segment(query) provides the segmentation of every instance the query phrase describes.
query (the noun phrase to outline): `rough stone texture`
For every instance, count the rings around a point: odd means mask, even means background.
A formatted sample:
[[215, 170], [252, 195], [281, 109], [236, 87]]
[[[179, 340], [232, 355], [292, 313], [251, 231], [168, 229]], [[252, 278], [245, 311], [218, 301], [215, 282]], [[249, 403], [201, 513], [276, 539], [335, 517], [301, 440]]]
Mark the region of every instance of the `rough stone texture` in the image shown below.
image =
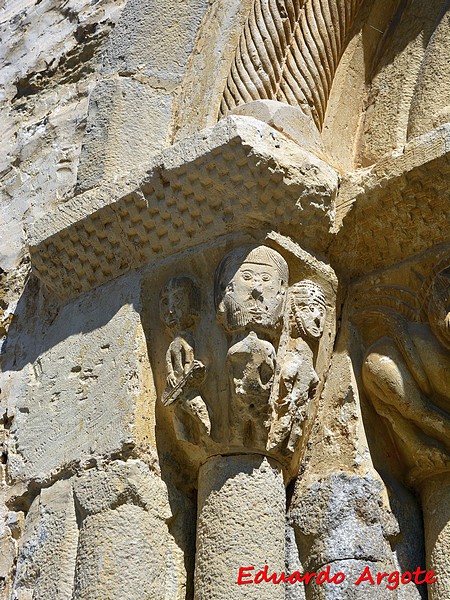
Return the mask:
[[[17, 551], [17, 540], [22, 531], [23, 514], [18, 514], [7, 510], [5, 505], [7, 493], [6, 468], [2, 461], [0, 468], [0, 547], [1, 551], [0, 558], [0, 590], [1, 598], [7, 598], [10, 592], [12, 583], [15, 562]], [[2, 436], [5, 440], [5, 432], [2, 430]], [[6, 455], [2, 452], [3, 460]]]
[[[332, 269], [285, 236], [272, 233], [258, 243], [250, 237], [230, 236], [192, 250], [182, 261], [176, 254], [164, 264], [148, 270], [143, 287], [145, 302], [143, 319], [156, 386], [158, 423], [168, 425], [159, 441], [159, 450], [172, 454], [174, 447], [182, 451], [191, 466], [187, 469], [191, 478], [196, 479], [196, 469], [209, 455], [261, 452], [279, 461], [286, 470], [287, 480], [295, 476], [310, 428], [314, 424], [316, 408], [324, 382], [335, 334], [335, 304], [337, 282]], [[292, 358], [290, 369], [281, 368], [284, 356], [290, 353]], [[240, 313], [233, 317], [233, 307], [236, 303], [242, 307]]]
[[[384, 598], [421, 599], [421, 593], [417, 586], [411, 584], [399, 587], [396, 591], [387, 589], [385, 585], [373, 586], [368, 582], [362, 582], [358, 587], [354, 585], [367, 565], [376, 581], [377, 572], [390, 572], [398, 568], [398, 564], [393, 561], [389, 542], [395, 544], [399, 531], [397, 521], [386, 507], [385, 501], [382, 497], [382, 484], [368, 476], [363, 478], [337, 473], [320, 482], [315, 482], [305, 491], [303, 486], [298, 486], [291, 503], [290, 514], [297, 540], [299, 554], [304, 570], [317, 571], [331, 565], [331, 575], [340, 571], [346, 576], [344, 582], [339, 585], [328, 583], [321, 585], [312, 584], [305, 586], [307, 599]], [[413, 556], [413, 561], [403, 562], [402, 569], [411, 571], [416, 568]]]
[[[289, 573], [293, 573], [297, 571], [303, 574], [304, 570], [300, 561], [297, 543], [296, 544], [295, 531], [289, 519], [286, 524], [286, 571]], [[306, 600], [305, 591], [305, 585], [298, 583], [294, 585], [286, 584], [285, 593], [286, 600]]]
[[[74, 592], [72, 597], [82, 600], [90, 598], [125, 598], [131, 600], [139, 598], [163, 598], [167, 584], [167, 568], [172, 567], [169, 557], [174, 548], [172, 544], [168, 545], [168, 533], [167, 522], [172, 516], [167, 491], [161, 480], [139, 461], [131, 461], [127, 463], [114, 462], [103, 471], [89, 471], [74, 481], [74, 494], [79, 512], [80, 528]], [[176, 581], [178, 574], [175, 570], [171, 575], [175, 580], [175, 590], [180, 582]]]
[[[392, 458], [381, 468], [388, 480], [395, 478], [414, 488], [422, 496], [426, 559], [431, 568], [442, 575], [429, 589], [429, 598], [439, 598], [447, 596], [448, 548], [448, 534], [446, 530], [448, 497], [448, 473], [450, 462], [448, 399], [450, 395], [448, 384], [449, 359], [448, 302], [449, 281], [450, 245], [444, 244], [395, 266], [365, 277], [353, 287], [350, 305], [353, 320], [360, 330], [366, 351], [360, 366], [363, 388], [381, 426], [389, 430], [391, 439], [384, 452], [379, 441], [372, 440], [373, 457], [377, 461], [393, 452]], [[408, 509], [404, 506], [400, 523], [406, 542], [396, 558], [411, 561], [410, 537], [415, 534], [401, 523]], [[374, 423], [374, 415], [368, 415], [368, 423]]]
[[243, 27], [253, 5], [252, 0], [217, 0], [209, 5], [199, 29], [193, 52], [189, 59], [184, 82], [179, 94], [175, 99], [174, 124], [174, 140], [182, 139], [206, 127], [212, 126], [217, 122], [221, 99], [233, 57], [233, 52], [236, 47]]
[[0, 99], [2, 147], [0, 159], [0, 178], [2, 190], [1, 220], [8, 232], [8, 238], [3, 238], [0, 253], [2, 269], [11, 270], [20, 256], [25, 241], [23, 227], [54, 206], [73, 190], [88, 104], [88, 96], [96, 74], [98, 51], [119, 16], [124, 3], [105, 0], [92, 4], [81, 0], [71, 0], [63, 4], [53, 0], [43, 0], [43, 2], [7, 0], [0, 10], [0, 33], [2, 40], [0, 55], [2, 67]]
[[[448, 78], [442, 76], [448, 69], [449, 38], [448, 33], [450, 15], [444, 11], [442, 19], [434, 31], [425, 53], [415, 91], [411, 104], [410, 118], [408, 125], [408, 139], [416, 137], [445, 123], [449, 123], [450, 117], [449, 113], [450, 99], [450, 86]], [[434, 105], [438, 98], [438, 106]]]
[[[14, 327], [11, 336], [15, 349], [4, 366], [12, 370], [5, 384], [5, 392], [14, 390], [15, 404], [8, 407], [8, 414], [15, 417], [9, 433], [9, 474], [13, 479], [28, 482], [32, 480], [47, 481], [61, 470], [74, 468], [77, 463], [89, 464], [96, 461], [96, 457], [131, 450], [135, 445], [152, 444], [152, 419], [148, 393], [149, 368], [139, 316], [132, 304], [138, 305], [140, 289], [137, 278], [129, 275], [124, 282], [114, 282], [107, 288], [89, 294], [63, 306], [54, 306], [49, 315], [47, 303], [36, 294], [36, 287], [30, 281], [21, 307], [16, 308], [16, 316], [20, 324], [19, 331]], [[22, 324], [22, 320], [29, 322], [27, 328]], [[37, 318], [33, 323], [32, 314]]]
[[231, 112], [231, 114], [251, 116], [269, 125], [284, 134], [304, 148], [311, 151], [319, 156], [324, 155], [320, 135], [316, 127], [311, 121], [299, 108], [290, 106], [282, 103], [271, 100], [259, 100], [235, 107]]
[[[76, 171], [88, 104], [88, 95], [95, 77], [98, 51], [117, 20], [124, 3], [103, 1], [91, 3], [76, 0], [63, 3], [45, 0], [41, 2], [8, 0], [0, 7], [0, 61], [1, 65], [0, 88], [0, 125], [2, 144], [0, 155], [0, 335], [3, 354], [7, 350], [4, 341], [14, 315], [24, 305], [18, 302], [29, 274], [29, 263], [26, 247], [26, 226], [70, 194], [76, 181]], [[21, 533], [21, 515], [2, 507], [8, 493], [3, 477], [8, 450], [6, 446], [2, 455], [2, 486], [0, 508], [1, 520], [0, 529], [1, 549], [0, 598], [8, 598], [12, 580], [17, 541]], [[3, 443], [11, 425], [11, 415], [7, 414], [7, 403], [20, 394], [29, 375], [22, 373], [13, 383], [14, 373], [2, 378], [0, 397], [0, 434]], [[2, 368], [8, 368], [3, 361]]]
[[294, 494], [291, 507], [291, 515], [300, 545], [300, 555], [304, 568], [311, 571], [316, 570], [322, 566], [342, 559], [367, 561], [371, 563], [381, 562], [380, 566], [388, 567], [390, 560], [389, 546], [387, 540], [398, 533], [398, 527], [395, 519], [385, 511], [381, 495], [382, 487], [379, 481], [374, 480], [369, 477], [360, 478], [343, 473], [332, 475], [321, 482], [313, 483], [306, 493]]
[[224, 600], [228, 598], [243, 598], [263, 600], [276, 600], [284, 598], [284, 586], [270, 583], [242, 586], [235, 585], [240, 567], [253, 565], [255, 574], [267, 564], [270, 571], [280, 574], [284, 569], [285, 554], [284, 547], [285, 497], [282, 473], [279, 467], [261, 456], [254, 455], [238, 456], [212, 458], [200, 469], [197, 532], [196, 593], [196, 600]]
[[85, 144], [81, 152], [77, 186], [78, 190], [85, 190], [115, 176], [117, 171], [126, 172], [141, 165], [141, 172], [145, 172], [149, 156], [170, 145], [172, 137], [172, 123], [173, 103], [179, 91], [194, 44], [198, 28], [208, 4], [207, 0], [190, 0], [173, 4], [169, 3], [162, 4], [157, 0], [130, 0], [126, 5], [116, 28], [109, 40], [104, 52], [101, 71], [102, 79], [97, 85], [90, 99], [87, 127], [90, 142]]
[[[103, 178], [116, 176], [118, 170], [134, 169], [138, 163], [143, 163], [147, 166], [149, 156], [158, 152], [169, 145], [168, 136], [168, 124], [170, 120], [173, 99], [170, 94], [163, 95], [141, 80], [128, 77], [115, 77], [100, 80], [90, 96], [90, 107], [86, 127], [90, 142], [80, 155], [80, 166], [78, 171], [77, 192], [84, 191], [101, 182]], [[143, 137], [141, 132], [148, 132]]]
[[[425, 52], [433, 32], [440, 20], [443, 12], [448, 8], [443, 0], [431, 0], [425, 4], [420, 0], [413, 0], [407, 3], [399, 2], [386, 7], [385, 14], [390, 16], [391, 20], [385, 23], [373, 62], [369, 66], [371, 83], [366, 99], [365, 111], [360, 124], [361, 138], [358, 158], [363, 166], [374, 163], [387, 153], [404, 144], [407, 140], [408, 120], [416, 85], [421, 75], [420, 71]], [[435, 97], [432, 110], [433, 114], [441, 112], [440, 97]], [[441, 48], [445, 54], [445, 47], [434, 49], [440, 54]]]
[[448, 231], [450, 223], [448, 181], [449, 165], [448, 161], [450, 126], [446, 124], [411, 141], [384, 157], [371, 167], [347, 174], [342, 182], [336, 202], [336, 239], [329, 248], [334, 262], [340, 265], [346, 277], [357, 276], [395, 263], [435, 245], [449, 241]]
[[24, 525], [24, 533], [20, 542], [16, 574], [14, 584], [13, 598], [19, 598], [26, 597], [27, 592], [33, 598], [42, 599], [51, 597], [60, 600], [69, 600], [72, 596], [78, 540], [78, 528], [71, 482], [67, 480], [62, 480], [55, 483], [52, 487], [42, 490], [41, 494], [36, 497], [31, 506]]
[[[396, 567], [400, 572], [408, 571], [412, 572], [419, 565], [426, 565], [424, 534], [422, 524], [423, 516], [416, 496], [394, 479], [387, 482], [387, 489], [389, 496], [389, 503], [392, 511], [399, 525], [400, 534], [395, 538], [394, 556]], [[427, 586], [411, 584], [397, 588], [398, 597], [402, 600], [421, 600], [427, 598]]]
[[[37, 224], [30, 238], [34, 268], [50, 287], [67, 297], [73, 287], [80, 292], [164, 254], [171, 254], [219, 235], [233, 230], [268, 226], [258, 202], [278, 217], [278, 231], [292, 235], [301, 227], [303, 243], [314, 251], [323, 252], [328, 244], [333, 261], [347, 276], [360, 274], [362, 256], [366, 267], [378, 268], [448, 239], [449, 212], [442, 209], [443, 195], [447, 199], [446, 185], [448, 170], [449, 126], [444, 126], [411, 142], [371, 168], [349, 174], [340, 187], [334, 205], [334, 198], [338, 181], [336, 172], [310, 153], [305, 153], [282, 135], [248, 117], [231, 117], [188, 143], [181, 142], [156, 159], [149, 176], [136, 186], [129, 182], [123, 184], [129, 193], [116, 200], [110, 190], [75, 198]], [[224, 195], [223, 179], [238, 164], [239, 172], [231, 176], [233, 184]], [[410, 237], [408, 227], [414, 221], [415, 237]], [[80, 204], [89, 214], [80, 220]], [[374, 219], [382, 207], [384, 220]], [[375, 242], [379, 246], [376, 253], [369, 252]], [[387, 229], [384, 219], [395, 228]]]
[[183, 512], [189, 504], [179, 495], [170, 494], [161, 479], [141, 461], [130, 460], [126, 462], [114, 461], [109, 466], [93, 469], [71, 479], [64, 479], [41, 491], [32, 504], [26, 519], [20, 545], [12, 598], [60, 599], [83, 598], [117, 598], [129, 600], [136, 598], [162, 599], [169, 597], [180, 600], [186, 596], [187, 582], [183, 553], [194, 540], [180, 537], [179, 524]]

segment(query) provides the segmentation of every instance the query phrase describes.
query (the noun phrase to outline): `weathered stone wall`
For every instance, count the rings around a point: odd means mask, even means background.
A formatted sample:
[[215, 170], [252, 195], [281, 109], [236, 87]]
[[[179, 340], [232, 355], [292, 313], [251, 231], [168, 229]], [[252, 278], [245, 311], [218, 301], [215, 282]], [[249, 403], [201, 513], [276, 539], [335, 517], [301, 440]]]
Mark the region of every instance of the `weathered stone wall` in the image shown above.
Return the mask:
[[[28, 315], [28, 325], [32, 330], [33, 314], [40, 293], [35, 281], [26, 308], [23, 301], [18, 305], [28, 277], [27, 226], [71, 195], [75, 184], [78, 160], [84, 131], [89, 95], [97, 76], [98, 52], [119, 18], [124, 3], [100, 2], [93, 5], [86, 2], [44, 2], [5, 2], [0, 10], [1, 46], [1, 136], [2, 140], [1, 163], [1, 302], [0, 309], [3, 355], [6, 356], [6, 334], [14, 314]], [[13, 335], [9, 351], [23, 364], [12, 369], [17, 372], [2, 376], [0, 403], [5, 444], [14, 412], [21, 414], [15, 404], [30, 377], [36, 381], [43, 375], [24, 365], [34, 345], [30, 336], [24, 343], [22, 358]], [[2, 549], [1, 594], [6, 598], [10, 589], [15, 539], [18, 539], [21, 520], [3, 509], [0, 530]], [[47, 437], [41, 433], [34, 440], [39, 445]], [[24, 367], [24, 377], [16, 375]], [[45, 328], [44, 322], [36, 323], [40, 327]], [[2, 500], [7, 490], [3, 487]]]

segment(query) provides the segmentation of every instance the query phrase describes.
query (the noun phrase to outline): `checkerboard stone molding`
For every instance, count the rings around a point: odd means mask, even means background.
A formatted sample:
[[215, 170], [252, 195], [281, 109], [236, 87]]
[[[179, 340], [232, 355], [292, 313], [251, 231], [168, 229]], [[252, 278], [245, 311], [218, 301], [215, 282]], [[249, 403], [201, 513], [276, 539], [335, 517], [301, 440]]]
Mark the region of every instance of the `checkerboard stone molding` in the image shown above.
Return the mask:
[[30, 243], [34, 272], [50, 289], [65, 298], [84, 292], [128, 271], [236, 231], [268, 231], [275, 229], [284, 234], [301, 235], [307, 245], [319, 251], [326, 248], [335, 212], [334, 204], [339, 178], [335, 170], [318, 157], [303, 150], [296, 144], [270, 127], [252, 118], [233, 116], [161, 153], [150, 165], [145, 178], [136, 184], [117, 180], [113, 188], [93, 190], [74, 198], [38, 223], [31, 234]]

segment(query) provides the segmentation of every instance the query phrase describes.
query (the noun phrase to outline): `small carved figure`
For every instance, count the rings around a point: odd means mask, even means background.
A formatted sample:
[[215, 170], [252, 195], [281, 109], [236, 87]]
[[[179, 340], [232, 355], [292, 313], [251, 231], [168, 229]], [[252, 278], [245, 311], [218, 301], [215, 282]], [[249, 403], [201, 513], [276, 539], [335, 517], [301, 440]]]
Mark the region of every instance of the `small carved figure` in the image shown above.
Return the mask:
[[246, 246], [234, 250], [225, 256], [216, 271], [215, 288], [215, 296], [218, 320], [227, 333], [232, 334], [232, 344], [227, 355], [227, 363], [230, 385], [230, 396], [229, 417], [232, 437], [238, 442], [248, 446], [265, 448], [269, 410], [269, 400], [275, 368], [276, 352], [272, 342], [276, 337], [283, 316], [288, 280], [288, 266], [283, 257], [273, 249], [263, 246]]
[[442, 470], [444, 461], [450, 471], [450, 456], [445, 461], [441, 452], [447, 453], [450, 448], [450, 353], [450, 268], [446, 268], [435, 276], [430, 287], [428, 304], [425, 311], [428, 322], [409, 322], [400, 314], [386, 307], [379, 310], [380, 319], [384, 321], [388, 334], [371, 345], [365, 356], [362, 372], [364, 385], [377, 411], [394, 424], [399, 438], [408, 446], [417, 446], [414, 450], [408, 447], [404, 456], [413, 469], [420, 471], [423, 460], [417, 451], [421, 447], [429, 458], [434, 454], [437, 461], [438, 470]]
[[320, 286], [312, 281], [304, 280], [292, 286], [290, 290], [290, 300], [289, 323], [290, 337], [286, 347], [286, 352], [282, 359], [280, 392], [282, 397], [278, 404], [278, 421], [275, 427], [274, 441], [279, 442], [289, 436], [287, 443], [287, 449], [293, 453], [296, 444], [302, 433], [302, 428], [306, 415], [308, 403], [315, 395], [319, 379], [314, 367], [314, 350], [313, 346], [319, 339], [323, 332], [326, 313], [326, 302], [324, 294]]
[[[168, 329], [173, 339], [166, 353], [166, 365], [167, 379], [166, 386], [162, 399], [163, 403], [168, 407], [180, 398], [181, 402], [175, 409], [175, 424], [179, 435], [188, 441], [199, 442], [199, 435], [203, 433], [210, 434], [211, 424], [206, 404], [197, 389], [204, 380], [206, 370], [204, 364], [195, 359], [195, 344], [192, 330], [197, 324], [200, 313], [200, 291], [198, 286], [192, 278], [185, 276], [178, 276], [171, 279], [162, 290], [160, 296], [160, 315], [161, 319]], [[191, 417], [195, 423], [195, 427], [189, 427], [186, 420], [177, 408]]]

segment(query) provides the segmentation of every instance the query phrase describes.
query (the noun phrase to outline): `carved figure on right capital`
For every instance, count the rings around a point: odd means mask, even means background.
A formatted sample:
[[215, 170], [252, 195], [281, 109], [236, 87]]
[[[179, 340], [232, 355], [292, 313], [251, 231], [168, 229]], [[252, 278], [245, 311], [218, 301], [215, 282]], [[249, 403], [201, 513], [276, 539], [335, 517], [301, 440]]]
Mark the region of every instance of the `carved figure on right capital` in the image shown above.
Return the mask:
[[450, 596], [450, 579], [443, 574], [450, 572], [450, 332], [450, 267], [438, 268], [429, 287], [421, 318], [416, 321], [406, 318], [388, 306], [378, 307], [361, 314], [362, 320], [376, 319], [376, 328], [386, 334], [370, 345], [365, 355], [362, 370], [364, 387], [377, 413], [386, 419], [392, 430], [394, 440], [406, 470], [407, 483], [415, 488], [421, 496], [425, 535], [427, 568], [441, 574], [436, 583], [429, 588], [429, 600], [447, 600]]
[[432, 281], [424, 310], [424, 321], [412, 322], [388, 307], [378, 308], [379, 320], [385, 326], [386, 334], [371, 345], [366, 352], [362, 373], [364, 385], [378, 413], [385, 417], [393, 426], [397, 434], [396, 438], [403, 450], [404, 457], [411, 471], [411, 478], [420, 480], [430, 473], [450, 470], [450, 271], [449, 266], [436, 274]]

